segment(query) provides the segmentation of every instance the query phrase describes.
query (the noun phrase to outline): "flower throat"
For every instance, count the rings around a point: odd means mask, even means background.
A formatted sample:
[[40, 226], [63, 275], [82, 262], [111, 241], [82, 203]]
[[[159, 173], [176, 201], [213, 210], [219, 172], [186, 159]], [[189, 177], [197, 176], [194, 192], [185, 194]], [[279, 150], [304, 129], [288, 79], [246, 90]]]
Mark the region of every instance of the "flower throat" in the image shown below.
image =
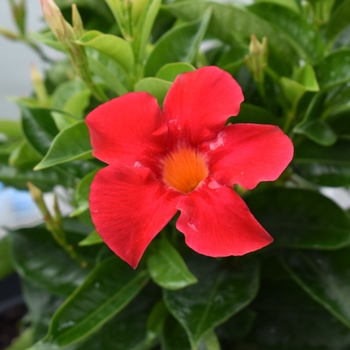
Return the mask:
[[208, 176], [208, 170], [203, 157], [193, 149], [185, 148], [179, 148], [179, 149], [171, 153], [165, 158], [163, 172], [163, 181], [169, 186], [183, 193], [188, 193], [194, 190], [199, 184], [203, 180]]

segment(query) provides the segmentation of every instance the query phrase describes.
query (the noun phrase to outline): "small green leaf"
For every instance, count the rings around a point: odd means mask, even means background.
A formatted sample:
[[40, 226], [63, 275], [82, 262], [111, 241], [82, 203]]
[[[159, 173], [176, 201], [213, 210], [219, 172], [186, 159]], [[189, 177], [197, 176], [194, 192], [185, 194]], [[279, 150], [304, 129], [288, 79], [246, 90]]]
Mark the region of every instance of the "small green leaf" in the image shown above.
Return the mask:
[[147, 322], [147, 336], [148, 342], [152, 342], [154, 340], [161, 334], [164, 326], [164, 323], [169, 313], [166, 308], [164, 303], [161, 299], [153, 308], [150, 313]]
[[86, 49], [89, 67], [93, 73], [100, 77], [108, 87], [120, 96], [128, 92], [129, 92], [127, 78], [123, 71], [112, 59], [98, 51], [91, 49]]
[[174, 290], [180, 289], [197, 282], [196, 277], [191, 274], [181, 256], [173, 246], [163, 237], [160, 241], [155, 243], [152, 247], [153, 248], [147, 260], [147, 264], [150, 275], [154, 282], [160, 286], [167, 289]]
[[350, 0], [344, 0], [336, 9], [332, 14], [327, 25], [326, 30], [326, 36], [330, 41], [335, 39], [345, 28], [349, 26], [350, 10]]
[[47, 109], [39, 108], [32, 108], [27, 106], [20, 102], [18, 104], [20, 108], [21, 112], [21, 116], [22, 128], [24, 134], [27, 140], [31, 145], [39, 154], [44, 155], [46, 154], [50, 146], [53, 139], [58, 132], [58, 130], [52, 118], [51, 114], [51, 110]]
[[294, 133], [301, 134], [307, 136], [311, 140], [323, 146], [330, 146], [334, 144], [337, 140], [337, 135], [332, 129], [329, 124], [323, 121], [319, 120], [310, 120], [304, 124], [296, 126], [293, 130]]
[[255, 0], [255, 3], [270, 3], [285, 7], [294, 12], [298, 14], [300, 14], [300, 11], [298, 6], [295, 0]]
[[200, 19], [193, 22], [181, 24], [166, 32], [156, 43], [147, 61], [145, 68], [145, 76], [154, 76], [161, 67], [167, 63], [180, 62], [193, 63], [199, 48], [199, 46], [204, 36], [207, 29], [211, 14], [211, 10], [207, 10], [204, 15]]
[[253, 299], [257, 292], [259, 282], [259, 266], [255, 260], [245, 259], [241, 259], [237, 260], [237, 266], [232, 266], [226, 269], [219, 261], [209, 258], [200, 256], [196, 256], [195, 264], [189, 266], [198, 279], [198, 283], [183, 289], [175, 291], [164, 290], [164, 300], [166, 305], [169, 310], [185, 329], [189, 337], [192, 347], [195, 348], [205, 333], [222, 323], [249, 304]]
[[340, 139], [333, 145], [326, 147], [317, 144], [311, 141], [306, 140], [301, 143], [296, 145], [293, 163], [293, 167], [298, 174], [309, 181], [318, 185], [325, 186], [338, 187], [350, 185], [350, 140]]
[[0, 280], [1, 280], [10, 274], [14, 271], [14, 267], [11, 258], [10, 249], [10, 245], [9, 240], [7, 236], [3, 236], [5, 237], [0, 238]]
[[104, 34], [98, 31], [94, 30], [85, 33], [77, 42], [79, 44], [96, 50], [108, 56], [112, 59], [123, 68], [126, 72], [130, 72], [133, 66], [134, 62], [134, 58], [131, 46], [127, 41], [119, 37], [112, 35], [108, 34]]
[[86, 246], [98, 244], [103, 243], [103, 239], [101, 237], [97, 232], [98, 231], [94, 230], [85, 238], [81, 241], [79, 242], [79, 246]]
[[40, 163], [33, 169], [39, 170], [75, 160], [92, 158], [92, 151], [90, 142], [90, 138], [87, 126], [84, 120], [67, 127], [58, 134], [53, 141], [47, 153]]
[[195, 67], [187, 63], [178, 62], [176, 63], [169, 63], [160, 68], [156, 75], [156, 79], [157, 78], [168, 81], [173, 82], [177, 76], [178, 75], [186, 72], [190, 72], [195, 71]]
[[[55, 295], [66, 297], [72, 293], [75, 288], [79, 286], [88, 274], [89, 270], [81, 267], [78, 263], [71, 259], [67, 253], [60, 247], [57, 244], [52, 237], [50, 232], [41, 227], [34, 227], [36, 228], [22, 229], [8, 233], [12, 248], [15, 267], [20, 276], [38, 286], [50, 292]], [[80, 240], [81, 235], [73, 232], [69, 232], [69, 238], [74, 240], [75, 242]]]
[[134, 33], [134, 38], [133, 45], [135, 56], [136, 63], [142, 64], [144, 59], [146, 47], [150, 36], [153, 25], [160, 8], [161, 0], [148, 0], [146, 4], [143, 7], [143, 11], [138, 21], [137, 26]]
[[318, 82], [321, 89], [327, 89], [336, 85], [344, 83], [350, 80], [350, 71], [349, 67], [350, 61], [350, 49], [346, 48], [337, 51], [330, 54], [315, 66], [316, 73]]
[[294, 280], [316, 301], [324, 307], [334, 316], [348, 327], [350, 328], [350, 303], [349, 299], [350, 291], [350, 272], [349, 268], [350, 262], [350, 249], [347, 247], [340, 250], [328, 252], [314, 251], [293, 251], [285, 252], [280, 258], [283, 265]]
[[332, 201], [328, 198], [315, 191], [300, 189], [277, 188], [255, 193], [246, 197], [245, 200], [253, 214], [265, 229], [271, 234], [274, 239], [273, 245], [288, 247], [307, 249], [338, 249], [350, 244], [350, 221], [346, 213]]
[[155, 97], [158, 101], [159, 105], [162, 105], [164, 99], [171, 85], [172, 84], [168, 81], [156, 78], [146, 78], [141, 80], [137, 83], [135, 87], [135, 91], [144, 91], [149, 93]]
[[80, 286], [63, 304], [56, 312], [52, 319], [48, 335], [41, 341], [41, 346], [47, 343], [56, 345], [62, 347], [77, 343], [90, 335], [97, 330], [133, 300], [136, 296], [146, 284], [148, 280], [147, 272], [143, 270], [134, 271], [122, 261], [114, 256], [101, 262], [90, 274]]
[[41, 33], [34, 33], [36, 32], [30, 33], [30, 36], [36, 40], [49, 46], [50, 47], [59, 51], [65, 51], [62, 45], [56, 38], [51, 30], [49, 30], [49, 31]]
[[26, 165], [30, 164], [34, 164], [40, 161], [41, 157], [32, 147], [26, 140], [24, 140], [15, 148], [14, 148], [9, 157], [9, 164], [11, 165], [20, 167]]
[[87, 210], [89, 207], [89, 201], [90, 187], [93, 180], [96, 174], [96, 172], [100, 169], [96, 169], [92, 171], [92, 172], [88, 174], [79, 182], [75, 191], [74, 197], [77, 207], [70, 216], [72, 217], [80, 214]]

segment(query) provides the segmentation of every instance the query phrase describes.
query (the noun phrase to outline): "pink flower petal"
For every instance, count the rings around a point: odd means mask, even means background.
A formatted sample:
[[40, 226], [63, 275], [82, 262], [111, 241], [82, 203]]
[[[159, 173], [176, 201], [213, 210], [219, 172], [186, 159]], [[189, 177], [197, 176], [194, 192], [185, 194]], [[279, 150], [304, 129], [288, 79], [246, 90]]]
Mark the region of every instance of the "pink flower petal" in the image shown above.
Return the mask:
[[192, 72], [183, 74], [177, 77], [170, 89], [164, 101], [163, 111], [169, 130], [170, 142], [173, 143], [179, 140], [188, 144], [196, 145], [206, 140], [212, 139], [225, 124], [228, 117], [237, 115], [239, 113], [240, 105], [244, 98], [240, 87], [230, 74], [216, 67], [204, 67]]
[[120, 163], [114, 163], [99, 171], [96, 175], [91, 186], [90, 201], [90, 209], [93, 221], [98, 232], [106, 243], [120, 258], [124, 260], [134, 268], [136, 268], [140, 259], [146, 248], [152, 240], [170, 220], [176, 212], [176, 203], [180, 195], [176, 192], [168, 189], [160, 182], [155, 180], [148, 168], [128, 167]]
[[249, 190], [255, 188], [260, 181], [273, 181], [277, 179], [291, 161], [293, 156], [293, 145], [291, 141], [278, 127], [270, 125], [250, 124], [234, 124], [223, 128], [214, 139], [201, 145], [201, 149], [207, 156], [210, 171], [217, 181], [230, 186], [237, 184]]
[[195, 251], [201, 254], [213, 257], [238, 256], [254, 251], [263, 247], [272, 242], [272, 238], [256, 220], [245, 203], [233, 189], [219, 184], [213, 179], [209, 178], [201, 184], [199, 188], [181, 199], [176, 207], [182, 212], [175, 226], [185, 235], [186, 244]]
[[119, 161], [127, 165], [133, 166], [137, 162], [136, 164], [149, 166], [149, 163], [154, 163], [156, 156], [165, 152], [165, 140], [167, 133], [167, 128], [156, 99], [152, 96], [146, 93], [141, 92], [139, 93], [130, 93], [114, 99], [101, 105], [94, 110], [87, 116], [86, 121], [89, 129], [94, 156], [107, 163]]

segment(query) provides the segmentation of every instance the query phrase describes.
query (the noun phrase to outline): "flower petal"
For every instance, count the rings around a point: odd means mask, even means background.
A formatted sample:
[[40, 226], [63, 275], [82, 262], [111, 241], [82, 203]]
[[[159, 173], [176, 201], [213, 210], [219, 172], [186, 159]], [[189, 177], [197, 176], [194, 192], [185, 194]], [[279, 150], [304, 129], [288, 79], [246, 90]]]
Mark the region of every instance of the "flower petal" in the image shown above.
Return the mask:
[[164, 101], [163, 112], [169, 128], [169, 135], [172, 143], [178, 140], [188, 142], [192, 145], [196, 145], [206, 140], [212, 139], [225, 124], [228, 117], [237, 115], [239, 113], [240, 105], [244, 98], [240, 87], [230, 74], [216, 67], [204, 67], [192, 72], [182, 74], [177, 77], [170, 89]]
[[163, 154], [165, 147], [165, 140], [167, 133], [167, 128], [156, 99], [152, 96], [143, 92], [130, 93], [114, 99], [101, 105], [91, 112], [86, 118], [86, 122], [89, 128], [93, 150], [93, 155], [104, 162], [111, 163], [115, 161], [119, 161], [127, 165], [133, 166], [137, 162], [141, 164], [153, 162], [157, 154]]
[[217, 181], [230, 186], [237, 184], [249, 190], [255, 188], [260, 181], [273, 181], [277, 179], [291, 161], [293, 156], [293, 145], [290, 139], [277, 127], [272, 125], [250, 124], [234, 124], [223, 128], [218, 134], [216, 138], [201, 145], [200, 149], [206, 153], [210, 171]]
[[90, 209], [93, 221], [98, 232], [109, 247], [122, 259], [135, 268], [146, 248], [152, 240], [176, 213], [176, 205], [179, 195], [176, 191], [168, 190], [162, 183], [155, 180], [148, 168], [136, 167], [132, 168], [120, 163], [114, 163], [99, 171], [96, 175], [91, 186], [90, 201]]
[[234, 190], [228, 187], [221, 185], [214, 180], [209, 178], [201, 184], [199, 188], [180, 200], [177, 206], [181, 213], [176, 226], [185, 236], [186, 244], [195, 251], [201, 254], [214, 257], [223, 257], [232, 255], [237, 256], [243, 255], [261, 248], [271, 243], [273, 239], [255, 219], [244, 202]]

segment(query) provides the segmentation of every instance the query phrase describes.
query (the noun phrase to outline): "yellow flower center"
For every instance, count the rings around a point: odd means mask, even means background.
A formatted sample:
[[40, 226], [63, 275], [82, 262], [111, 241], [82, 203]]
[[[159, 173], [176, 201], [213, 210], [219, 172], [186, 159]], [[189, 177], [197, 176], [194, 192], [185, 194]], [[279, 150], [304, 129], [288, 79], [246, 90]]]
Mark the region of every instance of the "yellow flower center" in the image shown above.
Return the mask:
[[187, 148], [180, 148], [176, 151], [171, 153], [165, 158], [163, 172], [163, 181], [169, 186], [183, 193], [188, 193], [194, 190], [199, 184], [203, 180], [208, 176], [208, 170], [204, 158], [198, 153], [195, 150]]

